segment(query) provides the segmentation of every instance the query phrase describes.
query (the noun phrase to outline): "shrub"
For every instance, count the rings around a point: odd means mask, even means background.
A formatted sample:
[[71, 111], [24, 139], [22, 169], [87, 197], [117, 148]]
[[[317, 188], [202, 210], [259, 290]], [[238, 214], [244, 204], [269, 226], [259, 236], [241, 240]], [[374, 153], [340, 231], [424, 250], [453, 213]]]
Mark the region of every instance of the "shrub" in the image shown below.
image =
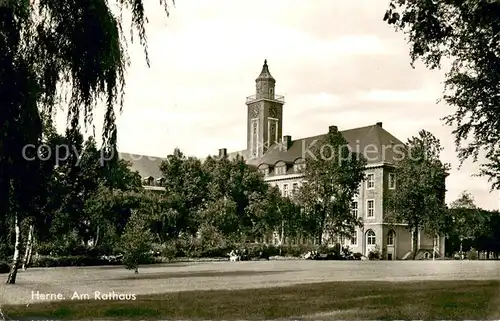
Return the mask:
[[337, 260], [341, 259], [341, 247], [338, 243], [331, 247], [330, 247], [326, 245], [322, 245], [318, 247], [318, 252], [319, 256], [321, 259], [330, 260]]
[[178, 250], [177, 249], [177, 244], [174, 242], [170, 242], [163, 245], [163, 246], [160, 251], [161, 252], [161, 256], [167, 259], [167, 260], [171, 260], [177, 257]]
[[472, 251], [467, 252], [467, 256], [466, 254], [467, 259], [472, 260], [477, 260], [478, 258], [477, 251], [476, 251], [473, 249], [470, 250]]
[[[310, 251], [316, 251], [318, 248], [318, 246], [306, 244], [299, 244], [297, 245], [285, 245], [281, 247], [281, 251], [281, 255], [286, 256], [296, 257], [300, 257]], [[280, 248], [278, 247], [277, 247], [278, 251]], [[275, 255], [279, 255], [279, 253]]]
[[59, 257], [49, 256], [40, 256], [32, 261], [32, 267], [56, 267], [79, 266], [95, 266], [108, 265], [112, 264], [112, 262], [103, 258], [96, 257], [80, 256], [63, 256]]
[[353, 258], [356, 260], [361, 260], [361, 259], [363, 256], [363, 254], [359, 252], [357, 252], [353, 254]]
[[353, 254], [353, 253], [350, 248], [346, 246], [347, 247], [342, 247], [340, 250], [340, 256], [342, 259], [349, 260], [354, 259]]
[[370, 251], [368, 257], [369, 260], [379, 260], [381, 256], [380, 250], [379, 249], [377, 245], [374, 250]]
[[268, 259], [272, 256], [275, 256], [279, 254], [279, 249], [273, 245], [258, 243], [245, 243], [235, 247], [243, 255], [242, 260], [248, 259], [249, 260]]
[[14, 247], [13, 245], [5, 244], [0, 244], [0, 259], [3, 258], [10, 257], [14, 251]]
[[206, 246], [201, 249], [198, 253], [199, 253], [199, 257], [206, 258], [218, 258], [227, 257], [227, 253], [228, 253], [235, 247], [230, 245], [226, 245], [222, 245], [210, 246]]
[[0, 273], [9, 273], [10, 269], [10, 267], [8, 263], [4, 262], [0, 262]]

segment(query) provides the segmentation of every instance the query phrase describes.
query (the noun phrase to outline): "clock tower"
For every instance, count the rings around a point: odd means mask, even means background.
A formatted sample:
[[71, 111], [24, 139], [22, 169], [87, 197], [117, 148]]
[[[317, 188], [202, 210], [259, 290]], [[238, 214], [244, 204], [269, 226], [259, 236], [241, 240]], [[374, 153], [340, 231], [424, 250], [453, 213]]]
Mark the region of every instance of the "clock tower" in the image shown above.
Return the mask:
[[262, 156], [270, 146], [279, 142], [282, 136], [282, 124], [284, 97], [275, 94], [275, 80], [270, 73], [266, 59], [261, 72], [256, 81], [256, 94], [246, 98], [246, 103], [248, 111], [247, 118], [247, 148], [248, 158], [256, 158]]

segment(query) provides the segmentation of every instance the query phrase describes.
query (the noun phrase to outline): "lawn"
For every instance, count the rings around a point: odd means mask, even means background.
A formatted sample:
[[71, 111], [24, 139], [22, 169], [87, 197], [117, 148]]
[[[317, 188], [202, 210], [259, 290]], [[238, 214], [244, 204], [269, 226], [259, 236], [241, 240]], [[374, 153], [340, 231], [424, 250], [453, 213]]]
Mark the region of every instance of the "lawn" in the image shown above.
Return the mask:
[[500, 316], [495, 314], [497, 307], [490, 302], [498, 293], [500, 281], [479, 280], [459, 281], [439, 281], [386, 282], [368, 281], [329, 282], [256, 289], [194, 291], [147, 295], [140, 295], [133, 301], [80, 300], [33, 304], [4, 306], [3, 310], [12, 319], [23, 317], [35, 317], [65, 319], [125, 318], [130, 319], [158, 319], [162, 318], [193, 319], [219, 319], [230, 320], [253, 319], [272, 319], [296, 317], [315, 319], [483, 319]]
[[[268, 319], [298, 317], [318, 320], [335, 319], [481, 319], [500, 316], [496, 309], [500, 310], [500, 261], [306, 261], [214, 262], [142, 266], [137, 274], [118, 266], [105, 267], [34, 268], [20, 272], [15, 285], [0, 284], [0, 303], [10, 318], [15, 319], [23, 316], [44, 319], [108, 319], [112, 318], [141, 319], [147, 318], [156, 319]], [[135, 301], [105, 301], [93, 300], [94, 291], [136, 294]], [[68, 301], [47, 302], [32, 298], [32, 292], [59, 293]], [[74, 292], [91, 295], [91, 300], [70, 300]]]

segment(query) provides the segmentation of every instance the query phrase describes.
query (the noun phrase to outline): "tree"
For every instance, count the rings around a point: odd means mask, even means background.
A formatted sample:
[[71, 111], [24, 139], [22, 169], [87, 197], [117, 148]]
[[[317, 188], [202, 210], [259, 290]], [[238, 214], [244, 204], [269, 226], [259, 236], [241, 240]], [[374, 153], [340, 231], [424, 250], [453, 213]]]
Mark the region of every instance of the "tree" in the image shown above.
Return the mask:
[[440, 155], [442, 148], [439, 140], [428, 131], [421, 130], [418, 136], [409, 139], [403, 155], [396, 161], [394, 172], [396, 176], [396, 190], [389, 192], [386, 199], [386, 205], [389, 210], [387, 214], [388, 221], [394, 223], [405, 223], [413, 235], [412, 239], [413, 249], [411, 257], [414, 260], [418, 252], [418, 234], [422, 231], [434, 236], [443, 232], [446, 214], [445, 199], [446, 188], [445, 181], [450, 166], [441, 162]]
[[392, 0], [383, 19], [405, 33], [410, 45], [410, 55], [412, 62], [421, 59], [429, 69], [441, 68], [443, 59], [451, 60], [451, 65], [446, 75], [444, 100], [451, 106], [455, 108], [455, 112], [445, 118], [446, 124], [455, 127], [453, 131], [460, 160], [471, 158], [475, 161], [481, 151], [485, 151], [487, 162], [482, 166], [479, 174], [487, 176], [492, 184], [492, 189], [500, 189], [500, 128], [498, 124], [500, 120], [499, 106], [500, 102], [500, 2], [485, 0], [468, 1], [448, 0], [441, 1], [431, 0]]
[[123, 262], [127, 269], [133, 269], [137, 275], [138, 271], [139, 263], [149, 256], [149, 251], [151, 251], [154, 238], [148, 227], [147, 220], [143, 219], [141, 211], [134, 211], [127, 224], [124, 233], [121, 238], [123, 253]]
[[351, 151], [347, 142], [340, 132], [332, 130], [311, 150], [311, 154], [306, 158], [305, 181], [299, 191], [298, 199], [305, 212], [315, 224], [308, 225], [316, 227], [313, 233], [321, 245], [324, 236], [327, 234], [331, 237], [352, 237], [356, 226], [363, 225], [359, 219], [351, 215], [352, 201], [357, 192], [359, 186], [363, 179], [366, 162], [364, 156]]
[[166, 160], [160, 165], [160, 169], [163, 175], [165, 191], [163, 194], [169, 199], [170, 207], [178, 213], [176, 225], [178, 233], [183, 232], [193, 235], [196, 233], [199, 224], [197, 214], [203, 207], [207, 198], [207, 174], [203, 169], [201, 161], [193, 157], [186, 157], [179, 149], [175, 149], [171, 155], [168, 155]]
[[463, 253], [463, 240], [471, 240], [473, 242], [485, 231], [487, 218], [482, 210], [477, 207], [471, 194], [465, 191], [460, 194], [459, 198], [450, 204], [450, 212], [453, 224], [451, 230], [454, 235], [456, 235], [459, 240], [459, 250], [462, 258]]
[[477, 249], [481, 251], [485, 251], [488, 259], [492, 252], [498, 260], [500, 252], [500, 213], [497, 211], [487, 211], [483, 210], [483, 217], [486, 217], [485, 227], [481, 234], [477, 239], [474, 245]]
[[[68, 103], [68, 123], [71, 128], [76, 129], [82, 116], [86, 125], [92, 125], [93, 111], [97, 102], [104, 100], [106, 107], [103, 135], [104, 149], [115, 150], [116, 143], [115, 106], [122, 107], [125, 84], [124, 74], [129, 63], [126, 51], [126, 41], [120, 15], [112, 14], [112, 4], [104, 0], [74, 1], [33, 1], [2, 0], [0, 4], [0, 95], [2, 99], [2, 117], [0, 123], [0, 229], [5, 233], [5, 223], [14, 215], [13, 221], [20, 224], [21, 216], [28, 215], [20, 211], [11, 213], [9, 195], [28, 194], [24, 189], [33, 184], [26, 169], [30, 167], [23, 156], [23, 148], [28, 144], [37, 144], [42, 135], [42, 117], [52, 117], [55, 106]], [[131, 31], [138, 31], [139, 40], [145, 50], [148, 66], [149, 62], [146, 49], [145, 14], [143, 1], [119, 0], [115, 3], [119, 8], [132, 13]], [[160, 0], [167, 14], [169, 6], [165, 0]], [[16, 283], [11, 273], [8, 283]], [[14, 185], [18, 187], [15, 194], [10, 192]], [[69, 93], [68, 100], [64, 101], [65, 90]]]
[[266, 194], [251, 193], [250, 203], [247, 209], [254, 222], [252, 236], [257, 237], [276, 232], [279, 234], [279, 244], [283, 245], [286, 239], [290, 237], [297, 237], [305, 232], [304, 221], [301, 215], [300, 206], [290, 198], [281, 196], [279, 189], [276, 187], [270, 187]]
[[251, 198], [260, 197], [265, 195], [268, 189], [268, 185], [264, 182], [263, 178], [256, 168], [247, 165], [244, 159], [238, 156], [230, 161], [227, 157], [218, 159], [208, 157], [202, 165], [207, 176], [208, 181], [207, 186], [208, 191], [207, 195], [206, 208], [225, 208], [224, 213], [227, 214], [224, 219], [226, 227], [220, 230], [227, 230], [231, 226], [231, 234], [246, 237], [252, 237], [255, 221], [252, 212], [247, 209], [251, 203]]

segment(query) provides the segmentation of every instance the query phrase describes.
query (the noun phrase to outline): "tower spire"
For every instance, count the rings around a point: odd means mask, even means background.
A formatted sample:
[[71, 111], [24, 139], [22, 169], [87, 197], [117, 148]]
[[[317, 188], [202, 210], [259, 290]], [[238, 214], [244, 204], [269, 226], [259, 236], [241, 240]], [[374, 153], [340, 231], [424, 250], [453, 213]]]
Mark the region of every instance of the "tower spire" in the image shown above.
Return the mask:
[[267, 59], [264, 60], [264, 66], [263, 64], [262, 70], [259, 76], [256, 80], [256, 82], [264, 80], [268, 80], [274, 82], [275, 82], [275, 80], [270, 73], [267, 63]]

